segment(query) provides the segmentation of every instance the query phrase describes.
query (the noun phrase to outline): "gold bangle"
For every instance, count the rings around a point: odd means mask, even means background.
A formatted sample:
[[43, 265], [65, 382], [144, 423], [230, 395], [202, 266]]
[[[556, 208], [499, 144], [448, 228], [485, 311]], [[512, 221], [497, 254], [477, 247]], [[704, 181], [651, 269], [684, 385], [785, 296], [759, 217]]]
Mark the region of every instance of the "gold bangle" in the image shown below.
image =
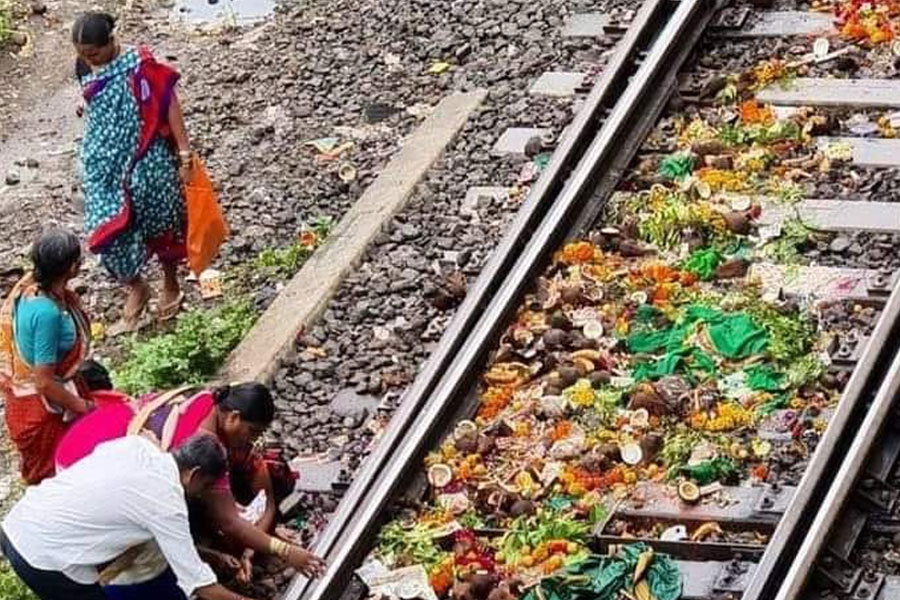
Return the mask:
[[269, 548], [271, 554], [279, 557], [284, 558], [288, 555], [290, 550], [290, 546], [285, 542], [279, 539], [274, 537], [270, 537]]

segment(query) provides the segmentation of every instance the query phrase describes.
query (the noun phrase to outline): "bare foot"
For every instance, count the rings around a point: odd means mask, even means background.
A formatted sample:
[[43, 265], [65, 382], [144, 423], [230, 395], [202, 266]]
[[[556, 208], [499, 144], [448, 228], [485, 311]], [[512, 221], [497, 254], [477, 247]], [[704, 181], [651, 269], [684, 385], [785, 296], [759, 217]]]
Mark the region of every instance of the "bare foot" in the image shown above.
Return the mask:
[[133, 283], [129, 285], [130, 290], [124, 308], [123, 320], [129, 327], [136, 327], [151, 297], [151, 290], [148, 284], [142, 279], [138, 279]]

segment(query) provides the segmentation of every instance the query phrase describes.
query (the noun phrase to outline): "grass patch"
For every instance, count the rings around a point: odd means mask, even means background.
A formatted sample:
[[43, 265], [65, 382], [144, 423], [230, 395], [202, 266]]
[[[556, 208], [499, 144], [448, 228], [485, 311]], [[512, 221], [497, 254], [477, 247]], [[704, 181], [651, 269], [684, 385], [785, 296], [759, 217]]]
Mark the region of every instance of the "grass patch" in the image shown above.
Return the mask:
[[36, 596], [31, 592], [12, 570], [6, 562], [0, 561], [0, 597], [4, 600], [38, 600]]
[[302, 227], [298, 242], [283, 248], [271, 248], [261, 251], [251, 264], [251, 268], [256, 271], [260, 271], [267, 275], [279, 278], [287, 278], [293, 275], [311, 255], [315, 249], [328, 235], [333, 225], [333, 219], [329, 217], [319, 217], [309, 224]]
[[248, 299], [242, 298], [214, 308], [191, 310], [179, 316], [172, 331], [140, 340], [131, 340], [126, 350], [126, 360], [113, 371], [114, 387], [130, 394], [164, 389], [190, 384], [199, 384], [215, 374], [230, 352], [250, 329], [257, 318]]
[[0, 45], [8, 41], [14, 30], [14, 26], [18, 19], [22, 17], [21, 12], [21, 6], [17, 6], [13, 0], [0, 0]]
[[201, 384], [215, 376], [231, 352], [249, 331], [259, 315], [251, 299], [251, 292], [266, 280], [290, 278], [298, 270], [325, 238], [330, 230], [332, 222], [330, 218], [319, 218], [303, 228], [297, 242], [285, 248], [266, 249], [255, 258], [237, 269], [228, 280], [225, 296], [232, 299], [214, 307], [193, 309], [179, 316], [172, 330], [143, 338], [135, 337], [126, 343], [123, 360], [112, 369], [115, 388], [132, 395], [187, 385]]

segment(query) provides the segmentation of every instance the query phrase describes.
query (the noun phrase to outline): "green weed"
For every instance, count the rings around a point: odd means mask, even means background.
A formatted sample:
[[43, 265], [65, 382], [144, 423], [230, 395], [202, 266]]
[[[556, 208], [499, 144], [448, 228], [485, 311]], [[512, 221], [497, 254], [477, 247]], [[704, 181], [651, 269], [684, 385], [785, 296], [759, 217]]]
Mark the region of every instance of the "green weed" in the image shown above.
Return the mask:
[[298, 242], [286, 248], [264, 250], [255, 259], [237, 268], [228, 281], [225, 295], [234, 299], [216, 307], [194, 309], [179, 316], [173, 330], [141, 339], [137, 337], [126, 343], [125, 359], [112, 370], [115, 387], [131, 395], [180, 386], [203, 383], [216, 374], [232, 351], [253, 326], [258, 316], [249, 295], [262, 278], [290, 278], [311, 255], [328, 234], [332, 225], [332, 218], [317, 219], [302, 228]]
[[256, 257], [252, 264], [254, 269], [279, 278], [287, 278], [293, 275], [309, 257], [317, 246], [328, 236], [333, 225], [333, 219], [329, 217], [319, 217], [309, 224], [302, 227], [299, 241], [284, 248], [272, 248], [264, 250]]
[[131, 394], [160, 390], [188, 384], [199, 384], [214, 376], [231, 351], [251, 328], [257, 317], [248, 299], [241, 298], [214, 308], [191, 310], [178, 317], [175, 327], [172, 331], [142, 340], [131, 340], [126, 351], [127, 359], [114, 370], [113, 377], [116, 388]]
[[4, 600], [38, 600], [36, 596], [31, 592], [12, 570], [7, 563], [0, 561], [0, 597]]

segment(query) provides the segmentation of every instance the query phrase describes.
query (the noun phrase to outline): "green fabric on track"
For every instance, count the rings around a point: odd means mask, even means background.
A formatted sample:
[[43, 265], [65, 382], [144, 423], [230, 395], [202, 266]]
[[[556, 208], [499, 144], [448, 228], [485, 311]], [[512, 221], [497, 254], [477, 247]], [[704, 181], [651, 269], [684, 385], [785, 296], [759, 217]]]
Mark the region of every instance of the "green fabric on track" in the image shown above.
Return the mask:
[[684, 179], [693, 171], [694, 165], [694, 159], [689, 153], [677, 153], [666, 157], [661, 163], [659, 169], [660, 174], [669, 179], [678, 180]]
[[[621, 590], [631, 590], [633, 586], [632, 579], [640, 554], [649, 548], [643, 544], [634, 544], [623, 547], [614, 557], [592, 555], [581, 561], [569, 566], [553, 576], [543, 579], [539, 585], [542, 594], [538, 594], [537, 587], [529, 590], [522, 600], [607, 600], [615, 600]], [[682, 585], [681, 576], [673, 560], [666, 555], [654, 554], [645, 576], [652, 595], [655, 600], [676, 600], [682, 595]]]
[[726, 313], [711, 307], [695, 304], [687, 306], [682, 321], [671, 327], [657, 331], [637, 331], [626, 337], [626, 346], [630, 352], [641, 354], [665, 354], [657, 360], [636, 364], [631, 375], [638, 380], [652, 379], [675, 373], [680, 368], [685, 368], [689, 372], [698, 370], [707, 373], [714, 373], [716, 369], [715, 359], [699, 348], [686, 346], [684, 342], [699, 324], [705, 324], [707, 336], [717, 354], [729, 359], [741, 359], [763, 353], [768, 346], [768, 336], [765, 330], [759, 326], [745, 313]]
[[710, 460], [702, 461], [695, 465], [682, 467], [682, 473], [702, 486], [721, 479], [727, 479], [733, 475], [736, 471], [736, 467], [730, 459], [720, 456]]
[[765, 330], [755, 324], [749, 316], [743, 313], [736, 313], [728, 316], [723, 315], [714, 322], [708, 321], [710, 325], [708, 331], [709, 338], [716, 350], [722, 355], [728, 358], [741, 359], [760, 354], [764, 352], [768, 344], [768, 336]]
[[703, 281], [708, 281], [714, 278], [716, 267], [722, 262], [722, 257], [718, 251], [710, 248], [697, 250], [683, 262], [682, 268], [696, 275]]
[[753, 390], [775, 392], [782, 390], [784, 386], [784, 375], [776, 371], [769, 365], [759, 365], [761, 366], [752, 367], [745, 369], [745, 380], [747, 387]]

